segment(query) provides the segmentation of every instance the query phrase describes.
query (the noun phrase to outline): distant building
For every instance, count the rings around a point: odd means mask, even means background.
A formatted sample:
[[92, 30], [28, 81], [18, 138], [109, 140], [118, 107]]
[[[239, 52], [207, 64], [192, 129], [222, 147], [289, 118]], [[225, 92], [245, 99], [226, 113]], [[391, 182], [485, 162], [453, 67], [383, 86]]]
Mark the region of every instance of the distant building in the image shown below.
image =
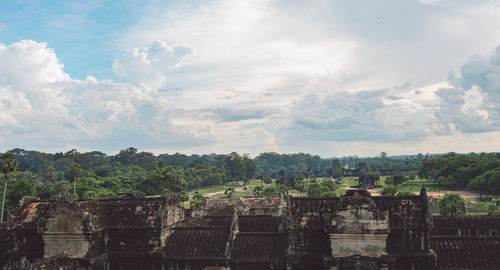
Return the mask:
[[357, 180], [357, 186], [360, 188], [372, 188], [380, 185], [380, 174], [379, 172], [371, 171], [373, 170], [364, 169], [361, 173]]

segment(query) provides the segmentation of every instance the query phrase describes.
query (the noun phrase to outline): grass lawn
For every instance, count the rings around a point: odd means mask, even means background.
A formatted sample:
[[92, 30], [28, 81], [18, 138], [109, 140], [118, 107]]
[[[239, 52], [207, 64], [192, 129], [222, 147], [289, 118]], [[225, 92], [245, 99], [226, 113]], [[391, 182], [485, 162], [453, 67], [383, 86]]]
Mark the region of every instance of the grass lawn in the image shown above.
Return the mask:
[[197, 189], [187, 192], [188, 195], [194, 195], [195, 192], [197, 191], [197, 192], [202, 194], [209, 193], [217, 192], [221, 191], [225, 191], [227, 187], [223, 186], [218, 186], [214, 187], [205, 187]]
[[[223, 185], [213, 186], [207, 187], [203, 187], [189, 191], [189, 192], [186, 193], [191, 196], [195, 194], [195, 192], [197, 192], [203, 194], [209, 193], [224, 192], [227, 188], [231, 188], [240, 189], [244, 188], [245, 186], [243, 181], [238, 181], [236, 182], [228, 182]], [[254, 187], [259, 186], [265, 187], [268, 186], [275, 186], [275, 181], [274, 178], [272, 184], [268, 185], [266, 185], [260, 180], [250, 180], [246, 190], [242, 192], [238, 192], [234, 193], [238, 196], [241, 196], [249, 194], [253, 189]], [[220, 194], [216, 194], [217, 197], [221, 197], [221, 195]], [[226, 196], [222, 194], [222, 198], [224, 196]]]
[[[239, 197], [248, 195], [251, 192], [247, 191], [243, 191], [241, 192], [234, 192], [233, 194]], [[227, 195], [223, 194], [217, 194], [212, 197], [227, 197]]]
[[488, 209], [488, 204], [484, 203], [470, 203], [470, 206], [474, 208], [485, 210], [487, 211]]
[[335, 194], [338, 196], [340, 196], [340, 194], [345, 194], [347, 190], [340, 187], [337, 187], [335, 190]]

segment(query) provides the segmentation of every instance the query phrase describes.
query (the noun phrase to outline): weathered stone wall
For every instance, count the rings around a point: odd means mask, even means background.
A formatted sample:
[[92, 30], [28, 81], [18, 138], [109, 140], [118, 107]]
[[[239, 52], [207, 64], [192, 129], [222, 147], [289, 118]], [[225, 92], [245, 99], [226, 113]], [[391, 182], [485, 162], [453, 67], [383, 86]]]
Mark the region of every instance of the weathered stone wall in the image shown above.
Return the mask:
[[121, 198], [74, 201], [67, 194], [56, 201], [31, 201], [24, 204], [10, 231], [15, 235], [14, 242], [17, 248], [9, 250], [7, 269], [53, 269], [54, 262], [67, 264], [60, 269], [74, 269], [105, 270], [109, 268], [120, 269], [162, 269], [161, 244], [162, 230], [184, 218], [184, 212], [180, 205], [178, 198], [173, 197], [153, 199]]
[[0, 223], [0, 269], [6, 264], [8, 260], [9, 254], [14, 248], [14, 244], [13, 233], [12, 231], [8, 229], [7, 223]]
[[[7, 248], [0, 246], [0, 261], [6, 248], [9, 255], [6, 269], [51, 269], [56, 264], [64, 269], [83, 269], [96, 270], [119, 269], [202, 269], [206, 267], [217, 266], [236, 269], [293, 269], [431, 269], [435, 264], [435, 255], [429, 248], [429, 233], [432, 229], [432, 216], [426, 204], [426, 195], [401, 197], [372, 197], [364, 191], [350, 191], [346, 196], [339, 198], [300, 198], [262, 197], [225, 198], [220, 201], [210, 200], [211, 208], [184, 211], [176, 198], [156, 199], [119, 198], [81, 201], [31, 201], [15, 220], [11, 230], [0, 227], [0, 243], [13, 243]], [[496, 219], [492, 218], [474, 232], [471, 228], [478, 221], [465, 218], [457, 223], [450, 219], [443, 219], [437, 222], [436, 233], [455, 232], [453, 236], [470, 233], [491, 235], [496, 233]], [[256, 222], [267, 223], [255, 227]]]
[[88, 235], [95, 229], [95, 225], [91, 224], [89, 214], [85, 214], [82, 210], [79, 203], [71, 199], [68, 194], [59, 198], [56, 202], [51, 205], [46, 217], [45, 226], [38, 227], [41, 231], [44, 244], [44, 253], [43, 258], [49, 258], [63, 254], [69, 258], [82, 258], [86, 257], [89, 251], [91, 244]]
[[421, 261], [430, 262], [427, 266], [432, 266], [432, 254], [429, 253], [428, 242], [429, 233], [432, 226], [426, 206], [425, 189], [422, 196], [394, 197], [373, 197], [365, 191], [349, 191], [345, 196], [338, 198], [289, 198], [287, 210], [284, 216], [286, 230], [289, 234], [289, 242], [288, 255], [293, 266], [298, 269], [308, 263], [310, 255], [319, 256], [326, 251], [317, 250], [311, 253], [307, 246], [307, 232], [314, 230], [319, 231], [323, 230], [328, 233], [328, 238], [330, 253], [322, 256], [326, 265], [321, 267], [339, 267], [341, 263], [347, 265], [362, 258], [369, 258], [378, 267], [386, 267], [393, 268], [399, 257], [411, 252], [415, 256], [423, 258], [419, 260], [413, 259], [409, 262], [412, 267], [417, 267]]

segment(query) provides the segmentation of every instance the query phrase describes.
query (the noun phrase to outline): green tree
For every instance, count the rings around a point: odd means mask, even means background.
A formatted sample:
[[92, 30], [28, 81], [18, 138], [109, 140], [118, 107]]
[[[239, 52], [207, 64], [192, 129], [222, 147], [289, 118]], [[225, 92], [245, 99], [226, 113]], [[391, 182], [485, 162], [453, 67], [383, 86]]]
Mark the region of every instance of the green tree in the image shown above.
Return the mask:
[[263, 182], [267, 185], [271, 184], [272, 182], [272, 178], [268, 175], [264, 175], [263, 180]]
[[255, 175], [257, 171], [256, 165], [255, 164], [252, 159], [247, 155], [249, 154], [244, 154], [243, 156], [243, 160], [245, 164], [246, 174], [246, 179], [252, 179]]
[[285, 196], [289, 194], [288, 188], [284, 185], [280, 185], [278, 188], [280, 195], [281, 193], [284, 197]]
[[279, 171], [279, 177], [282, 178], [286, 176], [286, 171], [284, 167], [281, 167]]
[[326, 178], [328, 179], [324, 179], [321, 184], [329, 190], [327, 191], [334, 192], [335, 192], [335, 188], [336, 188], [335, 184], [332, 179]]
[[438, 203], [439, 210], [441, 215], [446, 216], [454, 216], [465, 215], [466, 213], [466, 201], [458, 194], [452, 193], [448, 193], [450, 194], [445, 194], [444, 196]]
[[307, 192], [306, 191], [307, 186], [305, 180], [298, 180], [295, 186], [295, 187], [299, 192], [303, 193]]
[[227, 170], [228, 180], [234, 181], [236, 180], [240, 180], [246, 177], [247, 173], [246, 169], [246, 165], [244, 159], [235, 152], [232, 152], [224, 158], [224, 166]]
[[99, 198], [99, 197], [98, 193], [92, 190], [88, 190], [90, 191], [86, 191], [83, 196], [83, 199], [95, 199]]
[[321, 197], [336, 197], [336, 193], [333, 191], [327, 190], [329, 189], [324, 186], [322, 186], [321, 189]]
[[307, 188], [307, 195], [310, 197], [321, 197], [322, 189], [320, 184], [316, 182], [312, 182], [314, 183], [310, 183]]
[[168, 195], [172, 194], [172, 191], [171, 190], [167, 188], [163, 188], [160, 193], [161, 198], [162, 197], [166, 197], [164, 198], [168, 197]]
[[45, 170], [45, 177], [49, 182], [54, 183], [57, 179], [57, 173], [54, 167], [50, 167]]
[[0, 172], [4, 174], [4, 185], [2, 203], [0, 219], [0, 222], [3, 222], [4, 211], [5, 205], [5, 201], [7, 189], [8, 178], [9, 174], [10, 174], [15, 171], [18, 165], [18, 163], [14, 154], [8, 152], [6, 153], [0, 154]]
[[54, 167], [50, 167], [45, 170], [45, 177], [48, 183], [47, 187], [48, 189], [49, 194], [49, 198], [52, 197], [53, 190], [53, 186], [57, 179], [57, 173]]
[[97, 191], [99, 198], [108, 198], [116, 196], [116, 193], [106, 188], [99, 188]]
[[79, 177], [80, 171], [80, 165], [76, 163], [72, 163], [71, 167], [70, 168], [70, 172], [73, 179], [73, 195], [77, 196], [76, 195], [76, 182], [78, 175]]
[[189, 196], [188, 196], [187, 192], [183, 191], [181, 191], [178, 193], [180, 202], [185, 202], [189, 200]]
[[53, 197], [57, 197], [61, 192], [65, 191], [70, 192], [72, 186], [70, 182], [66, 180], [61, 180], [63, 181], [58, 181], [54, 186], [54, 192], [55, 190]]
[[277, 187], [269, 186], [267, 188], [266, 186], [264, 190], [263, 191], [263, 195], [270, 196], [275, 195], [279, 195], [279, 191]]
[[21, 172], [17, 171], [10, 174], [9, 180], [9, 190], [7, 193], [6, 203], [6, 207], [10, 207], [10, 210], [14, 210], [14, 207], [18, 205], [21, 199], [35, 196], [35, 188], [37, 187], [36, 182], [41, 184], [38, 178], [38, 175], [33, 174], [30, 172]]
[[142, 178], [135, 188], [143, 192], [147, 195], [154, 195], [159, 193], [157, 192], [167, 189], [171, 190], [173, 192], [178, 193], [185, 190], [187, 186], [183, 169], [181, 168], [175, 168], [170, 166], [159, 168], [154, 170]]
[[254, 186], [253, 192], [257, 195], [261, 195], [263, 191], [263, 190], [262, 186], [256, 186], [255, 188]]
[[488, 207], [488, 214], [491, 215], [499, 215], [500, 213], [500, 199], [496, 198], [492, 200], [492, 201]]
[[480, 198], [482, 201], [483, 197], [483, 193], [484, 194], [487, 192], [488, 188], [488, 180], [482, 175], [480, 175], [476, 177], [468, 184], [468, 188], [475, 189], [479, 191]]
[[418, 173], [417, 171], [410, 171], [409, 170], [408, 175], [409, 180], [413, 180], [417, 178], [416, 177]]
[[342, 170], [341, 168], [337, 168], [334, 173], [333, 176], [335, 179], [340, 179], [342, 176]]
[[197, 191], [196, 191], [193, 196], [190, 204], [191, 208], [199, 209], [203, 207], [203, 202], [204, 198], [202, 194]]
[[407, 181], [408, 181], [408, 177], [402, 174], [395, 174], [397, 175], [393, 175], [392, 178], [393, 184], [397, 186]]
[[397, 187], [393, 185], [385, 185], [383, 189], [380, 194], [382, 195], [380, 196], [395, 196], [397, 192]]

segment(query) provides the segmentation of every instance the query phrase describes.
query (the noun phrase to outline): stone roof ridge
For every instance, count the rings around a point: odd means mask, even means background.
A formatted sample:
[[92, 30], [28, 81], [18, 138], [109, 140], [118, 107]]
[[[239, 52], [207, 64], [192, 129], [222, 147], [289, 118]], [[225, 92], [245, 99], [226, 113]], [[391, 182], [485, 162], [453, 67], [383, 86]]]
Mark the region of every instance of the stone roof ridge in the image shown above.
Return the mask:
[[[142, 197], [144, 198], [136, 197], [105, 197], [107, 198], [89, 199], [75, 199], [74, 201], [78, 202], [99, 201], [162, 201], [172, 199], [176, 197]], [[25, 204], [28, 204], [36, 202], [47, 202], [49, 203], [58, 201], [58, 199], [53, 199], [45, 200], [37, 197], [35, 198], [29, 198], [24, 200]]]
[[483, 228], [489, 228], [493, 229], [500, 230], [500, 215], [490, 215], [486, 216], [433, 216], [434, 228], [436, 230], [443, 228], [470, 228], [474, 229]]
[[147, 197], [142, 198], [136, 197], [105, 197], [107, 198], [89, 199], [81, 199], [75, 200], [79, 202], [94, 201], [163, 201], [167, 200], [168, 202], [169, 197]]
[[231, 221], [229, 234], [228, 239], [226, 243], [224, 254], [224, 255], [226, 259], [230, 259], [234, 244], [234, 243], [236, 236], [239, 232], [239, 228], [238, 215], [237, 211], [233, 211], [233, 215]]
[[488, 236], [489, 237], [451, 236], [439, 237], [431, 236], [429, 240], [430, 247], [437, 255], [437, 265], [438, 269], [500, 269], [500, 242], [500, 238]]
[[287, 243], [287, 233], [281, 232], [240, 232], [235, 239], [231, 259], [236, 262], [255, 263], [272, 262], [282, 264], [284, 264], [286, 259]]
[[227, 205], [223, 207], [212, 211], [211, 211], [201, 217], [231, 217], [233, 216], [235, 211], [235, 207], [232, 205]]
[[[216, 229], [227, 228], [231, 227], [233, 217], [237, 214], [233, 206], [226, 206], [226, 207], [212, 211], [204, 215], [184, 220], [172, 225], [172, 229], [178, 230], [187, 229]], [[231, 222], [228, 220], [231, 219]]]

